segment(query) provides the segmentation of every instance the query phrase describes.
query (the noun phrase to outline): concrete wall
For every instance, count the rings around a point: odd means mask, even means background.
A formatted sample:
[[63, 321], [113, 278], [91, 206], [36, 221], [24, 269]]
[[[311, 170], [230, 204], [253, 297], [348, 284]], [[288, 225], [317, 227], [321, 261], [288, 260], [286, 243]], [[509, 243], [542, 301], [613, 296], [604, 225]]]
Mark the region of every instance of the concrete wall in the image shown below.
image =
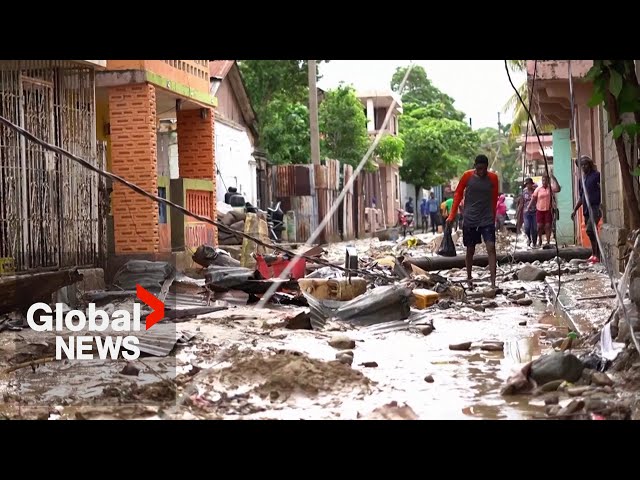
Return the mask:
[[553, 173], [558, 181], [562, 189], [557, 195], [558, 206], [560, 213], [560, 217], [556, 225], [558, 243], [574, 244], [575, 238], [574, 223], [571, 218], [571, 213], [573, 209], [573, 183], [571, 149], [569, 134], [569, 129], [558, 129], [553, 131], [553, 156], [554, 160]]

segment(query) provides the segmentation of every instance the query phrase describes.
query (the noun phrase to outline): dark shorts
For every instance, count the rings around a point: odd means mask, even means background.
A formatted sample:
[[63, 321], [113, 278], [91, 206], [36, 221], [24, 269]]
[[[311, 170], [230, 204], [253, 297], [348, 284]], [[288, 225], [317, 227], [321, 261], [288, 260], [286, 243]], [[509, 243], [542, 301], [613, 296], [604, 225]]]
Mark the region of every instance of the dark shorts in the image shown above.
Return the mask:
[[553, 217], [552, 212], [551, 210], [545, 211], [537, 210], [536, 215], [536, 219], [538, 226], [548, 225], [552, 225], [553, 221]]
[[475, 227], [467, 227], [463, 226], [463, 244], [465, 247], [470, 246], [474, 246], [481, 243], [483, 239], [485, 243], [495, 243], [496, 237], [496, 232], [495, 225], [487, 225], [489, 226]]
[[593, 212], [595, 221], [591, 221], [587, 210], [587, 214], [584, 218], [586, 226], [586, 234], [594, 234], [598, 224], [602, 217], [601, 211], [600, 207], [592, 207]]

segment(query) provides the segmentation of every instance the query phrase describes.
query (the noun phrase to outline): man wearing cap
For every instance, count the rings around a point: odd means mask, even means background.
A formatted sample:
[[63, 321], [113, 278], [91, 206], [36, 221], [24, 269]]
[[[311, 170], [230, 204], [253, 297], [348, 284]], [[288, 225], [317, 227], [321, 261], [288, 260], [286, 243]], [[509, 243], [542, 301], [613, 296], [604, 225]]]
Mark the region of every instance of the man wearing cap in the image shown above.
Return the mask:
[[577, 211], [582, 205], [584, 219], [586, 226], [586, 232], [590, 240], [592, 251], [592, 256], [588, 259], [589, 263], [598, 263], [600, 260], [600, 254], [596, 234], [597, 226], [602, 216], [601, 209], [601, 198], [600, 173], [594, 167], [593, 160], [587, 155], [581, 157], [579, 162], [582, 170], [586, 192], [586, 197], [583, 188], [583, 181], [579, 182], [579, 199], [571, 215], [573, 221]]
[[495, 227], [496, 211], [499, 189], [499, 182], [496, 174], [488, 171], [488, 158], [484, 155], [478, 155], [475, 159], [474, 168], [465, 172], [462, 176], [456, 189], [454, 196], [453, 204], [447, 219], [448, 228], [456, 218], [460, 203], [464, 200], [463, 244], [466, 248], [466, 258], [467, 280], [472, 286], [472, 273], [473, 259], [476, 245], [484, 241], [487, 251], [492, 289], [496, 287], [496, 250], [495, 246], [496, 232]]

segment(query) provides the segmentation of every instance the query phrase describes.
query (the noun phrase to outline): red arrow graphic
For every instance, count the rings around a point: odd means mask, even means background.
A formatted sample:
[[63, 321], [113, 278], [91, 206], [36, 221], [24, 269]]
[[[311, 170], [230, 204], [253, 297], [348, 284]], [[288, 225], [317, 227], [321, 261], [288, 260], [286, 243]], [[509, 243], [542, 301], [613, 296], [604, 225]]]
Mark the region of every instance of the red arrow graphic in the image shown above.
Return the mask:
[[154, 310], [146, 318], [146, 330], [150, 329], [151, 327], [164, 318], [165, 308], [165, 304], [151, 293], [137, 283], [136, 287], [137, 297]]

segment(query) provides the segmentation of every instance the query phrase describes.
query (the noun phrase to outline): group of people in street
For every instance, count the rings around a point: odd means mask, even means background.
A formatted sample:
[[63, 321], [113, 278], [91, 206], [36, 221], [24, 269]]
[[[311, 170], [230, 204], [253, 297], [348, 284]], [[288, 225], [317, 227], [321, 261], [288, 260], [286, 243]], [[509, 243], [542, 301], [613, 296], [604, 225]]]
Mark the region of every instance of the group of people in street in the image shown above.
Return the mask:
[[[460, 204], [464, 204], [463, 244], [466, 248], [466, 260], [467, 280], [472, 288], [472, 268], [476, 245], [484, 241], [486, 247], [492, 288], [496, 288], [496, 225], [500, 226], [501, 217], [506, 214], [503, 195], [499, 194], [499, 180], [497, 174], [488, 170], [489, 162], [485, 155], [478, 155], [475, 159], [473, 168], [463, 173], [454, 195], [452, 205], [446, 220], [447, 227], [457, 221]], [[526, 178], [518, 205], [518, 230], [524, 224], [529, 246], [535, 245], [542, 246], [543, 235], [546, 240], [546, 245], [550, 245], [553, 226], [558, 217], [558, 211], [555, 194], [561, 191], [561, 187], [554, 175], [542, 176], [541, 186], [536, 186], [531, 178]], [[585, 187], [579, 181], [579, 199], [570, 215], [573, 220], [581, 206], [592, 249], [592, 255], [588, 262], [597, 263], [601, 260], [595, 231], [602, 216], [601, 207], [600, 174], [596, 169], [593, 160], [587, 156], [582, 156], [578, 161]]]

